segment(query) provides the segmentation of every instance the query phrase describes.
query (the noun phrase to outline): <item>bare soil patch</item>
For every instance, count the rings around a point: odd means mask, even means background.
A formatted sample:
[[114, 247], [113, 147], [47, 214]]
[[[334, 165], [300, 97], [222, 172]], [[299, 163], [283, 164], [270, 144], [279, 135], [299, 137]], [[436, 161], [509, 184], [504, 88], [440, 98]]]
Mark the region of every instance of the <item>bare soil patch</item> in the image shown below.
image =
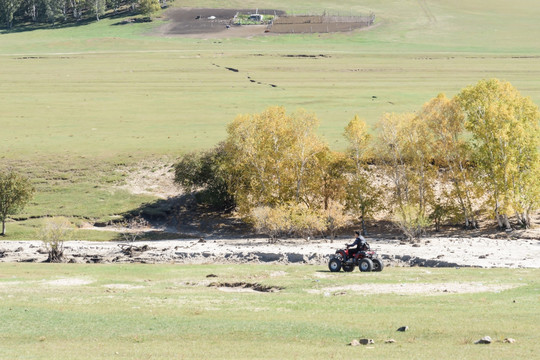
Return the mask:
[[116, 283], [118, 284], [106, 284], [102, 286], [111, 289], [132, 290], [135, 289], [140, 289], [145, 287], [139, 285], [135, 285]]
[[125, 183], [117, 187], [126, 190], [133, 194], [145, 194], [154, 196], [161, 199], [165, 199], [181, 195], [183, 193], [174, 182], [174, 170], [172, 165], [166, 161], [160, 160], [154, 161], [144, 161], [132, 167], [118, 169], [117, 171], [126, 175]]
[[[164, 17], [168, 22], [156, 30], [156, 34], [163, 36], [177, 36], [207, 38], [246, 37], [268, 34], [299, 33], [321, 33], [344, 32], [367, 28], [373, 26], [374, 15], [366, 16], [350, 16], [346, 17], [322, 15], [318, 16], [287, 16], [284, 11], [275, 9], [219, 9], [197, 8], [172, 8], [165, 12]], [[233, 20], [236, 14], [252, 14], [257, 13], [263, 15], [272, 15], [277, 16], [270, 25], [234, 25]]]
[[[169, 22], [160, 28], [157, 32], [164, 36], [170, 36], [209, 37], [215, 38], [226, 37], [246, 37], [264, 34], [267, 25], [252, 25], [240, 26], [232, 25], [232, 20], [237, 13], [245, 13], [243, 14], [255, 13], [257, 9], [217, 9], [195, 8], [173, 8], [165, 12], [164, 16]], [[284, 11], [271, 9], [258, 9], [259, 14], [268, 15], [276, 15], [280, 16], [285, 14]]]
[[374, 19], [374, 15], [362, 17], [358, 16], [349, 16], [345, 17], [335, 16], [328, 16], [322, 15], [320, 16], [282, 16], [275, 20], [271, 26], [269, 26], [269, 32], [274, 33], [322, 33], [343, 32], [352, 31], [357, 29], [366, 28], [373, 25]]
[[411, 283], [389, 284], [354, 284], [343, 286], [329, 287], [318, 290], [309, 290], [310, 293], [322, 293], [327, 295], [339, 293], [340, 295], [344, 292], [352, 292], [362, 294], [389, 294], [412, 295], [432, 295], [455, 294], [489, 292], [498, 292], [522, 286], [521, 284], [486, 284], [478, 282], [454, 282], [450, 283]]
[[207, 286], [210, 287], [215, 287], [223, 291], [246, 292], [254, 291], [255, 292], [277, 292], [284, 289], [282, 287], [272, 286], [268, 286], [257, 283], [238, 282], [232, 283], [222, 282], [224, 283], [212, 283]]
[[47, 285], [58, 286], [77, 286], [90, 284], [94, 281], [88, 279], [74, 278], [63, 278], [61, 279], [46, 281], [43, 283]]

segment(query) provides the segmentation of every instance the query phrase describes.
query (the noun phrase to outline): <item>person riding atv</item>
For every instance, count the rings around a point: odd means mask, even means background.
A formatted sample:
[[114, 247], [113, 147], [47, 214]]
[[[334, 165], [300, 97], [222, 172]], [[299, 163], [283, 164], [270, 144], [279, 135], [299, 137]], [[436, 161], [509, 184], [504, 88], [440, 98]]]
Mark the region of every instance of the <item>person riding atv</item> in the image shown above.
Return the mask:
[[[371, 250], [365, 238], [360, 235], [359, 231], [355, 231], [356, 237], [355, 241], [351, 244], [346, 244], [347, 249], [341, 250], [337, 250], [334, 256], [330, 258], [328, 266], [331, 272], [338, 272], [342, 269], [346, 272], [352, 272], [355, 266], [359, 267], [360, 271], [364, 272], [377, 271], [382, 271], [384, 264], [378, 256], [376, 252]], [[350, 248], [355, 246], [357, 248]]]
[[350, 249], [349, 254], [351, 257], [357, 254], [357, 253], [361, 251], [365, 251], [369, 249], [369, 245], [368, 245], [366, 240], [362, 235], [361, 236], [359, 231], [355, 231], [355, 235], [356, 235], [355, 241], [351, 244], [346, 244], [346, 247], [349, 248], [356, 246], [357, 246], [356, 249]]

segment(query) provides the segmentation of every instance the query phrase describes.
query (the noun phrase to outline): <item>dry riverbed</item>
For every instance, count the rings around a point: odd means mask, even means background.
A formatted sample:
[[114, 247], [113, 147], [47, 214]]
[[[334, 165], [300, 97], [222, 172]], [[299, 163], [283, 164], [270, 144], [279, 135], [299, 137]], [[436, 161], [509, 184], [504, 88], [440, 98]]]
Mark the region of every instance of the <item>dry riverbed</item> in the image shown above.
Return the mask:
[[[325, 265], [332, 254], [351, 240], [347, 238], [338, 239], [333, 242], [326, 240], [283, 240], [271, 245], [266, 238], [240, 239], [185, 239], [128, 243], [73, 241], [65, 242], [64, 247], [65, 261], [75, 263], [169, 263], [192, 264], [227, 263], [298, 263], [318, 265]], [[408, 243], [396, 239], [374, 238], [368, 239], [372, 249], [376, 250], [386, 266], [466, 267], [540, 268], [540, 239], [536, 230], [523, 238], [455, 237], [437, 237], [425, 238], [417, 243]], [[0, 262], [44, 262], [47, 258], [47, 253], [41, 241], [1, 241], [0, 246]]]

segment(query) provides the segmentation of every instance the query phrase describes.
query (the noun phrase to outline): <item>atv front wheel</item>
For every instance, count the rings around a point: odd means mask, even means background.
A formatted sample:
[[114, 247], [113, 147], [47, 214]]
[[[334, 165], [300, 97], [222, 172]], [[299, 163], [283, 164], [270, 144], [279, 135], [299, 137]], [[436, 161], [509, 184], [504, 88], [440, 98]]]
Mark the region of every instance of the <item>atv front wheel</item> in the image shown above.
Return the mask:
[[373, 263], [370, 259], [366, 258], [363, 258], [359, 263], [359, 267], [360, 271], [365, 272], [371, 272], [373, 269]]
[[383, 270], [384, 266], [383, 262], [379, 259], [372, 259], [373, 267], [373, 271], [375, 271], [379, 272]]
[[339, 272], [341, 269], [342, 265], [341, 260], [340, 260], [337, 258], [331, 258], [328, 265], [330, 271], [333, 272]]

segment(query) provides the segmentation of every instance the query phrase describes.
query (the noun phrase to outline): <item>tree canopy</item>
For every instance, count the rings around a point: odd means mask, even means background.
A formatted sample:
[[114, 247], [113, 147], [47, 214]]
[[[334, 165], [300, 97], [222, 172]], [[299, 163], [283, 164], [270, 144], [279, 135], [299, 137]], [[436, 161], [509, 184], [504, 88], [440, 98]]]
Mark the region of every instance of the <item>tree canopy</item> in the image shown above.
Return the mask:
[[31, 199], [34, 192], [34, 188], [28, 179], [14, 172], [8, 172], [4, 173], [0, 173], [0, 220], [2, 223], [2, 231], [0, 235], [4, 236], [6, 233], [6, 228], [5, 223], [8, 215], [12, 215], [15, 214], [23, 208], [28, 202]]
[[[213, 182], [205, 183], [209, 173], [218, 174], [221, 193], [229, 196], [241, 216], [253, 223], [256, 229], [268, 233], [272, 238], [293, 233], [306, 237], [319, 231], [334, 236], [338, 228], [346, 227], [352, 219], [360, 220], [365, 233], [365, 219], [384, 209], [397, 227], [410, 239], [420, 237], [432, 224], [438, 229], [444, 220], [476, 229], [481, 214], [493, 211], [500, 227], [511, 228], [509, 216], [514, 215], [519, 226], [530, 227], [530, 214], [540, 206], [540, 169], [538, 151], [540, 144], [539, 111], [537, 106], [508, 83], [491, 78], [466, 88], [452, 99], [440, 94], [426, 103], [417, 113], [385, 113], [378, 122], [373, 137], [364, 121], [356, 114], [343, 130], [349, 146], [345, 152], [332, 151], [317, 133], [318, 121], [316, 115], [301, 109], [289, 114], [282, 106], [270, 107], [260, 113], [237, 116], [227, 128], [228, 136], [224, 143], [212, 151], [219, 157], [211, 157], [209, 153], [186, 155], [177, 166], [177, 180], [189, 189], [193, 187], [192, 179], [203, 179], [196, 184], [211, 191]], [[195, 162], [202, 166], [191, 166]]]

